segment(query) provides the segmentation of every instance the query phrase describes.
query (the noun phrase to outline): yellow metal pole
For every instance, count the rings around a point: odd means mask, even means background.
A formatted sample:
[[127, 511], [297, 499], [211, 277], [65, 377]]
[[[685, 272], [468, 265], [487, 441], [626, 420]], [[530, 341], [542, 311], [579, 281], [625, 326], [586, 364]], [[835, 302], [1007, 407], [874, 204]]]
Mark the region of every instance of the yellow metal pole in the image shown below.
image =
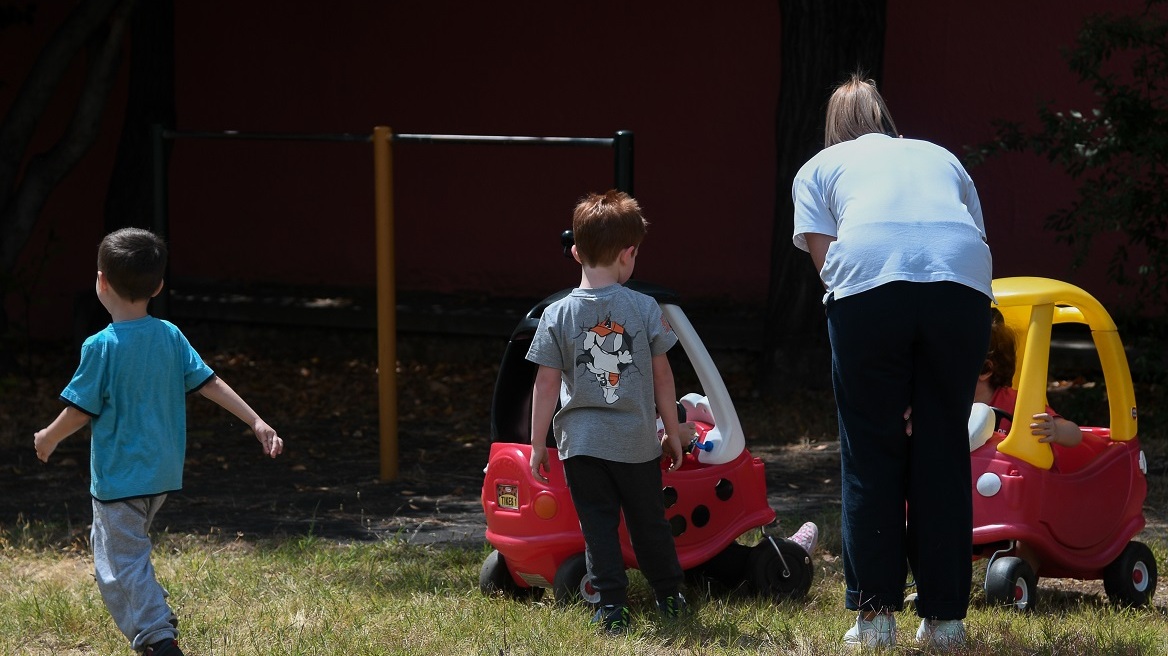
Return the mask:
[[396, 372], [396, 298], [393, 200], [392, 133], [389, 127], [379, 126], [374, 128], [373, 138], [375, 173], [375, 197], [377, 277], [377, 312], [379, 389], [380, 477], [382, 481], [396, 480], [398, 473], [398, 420]]

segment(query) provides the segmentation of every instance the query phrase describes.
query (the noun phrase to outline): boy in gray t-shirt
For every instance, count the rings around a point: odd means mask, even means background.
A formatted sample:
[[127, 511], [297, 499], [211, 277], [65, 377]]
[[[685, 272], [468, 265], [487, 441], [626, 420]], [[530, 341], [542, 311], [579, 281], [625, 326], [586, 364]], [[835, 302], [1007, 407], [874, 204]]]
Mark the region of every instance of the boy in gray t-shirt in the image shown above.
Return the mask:
[[[679, 590], [683, 575], [664, 508], [660, 462], [663, 450], [671, 460], [671, 472], [683, 463], [673, 377], [666, 353], [678, 340], [654, 299], [622, 286], [632, 274], [639, 246], [648, 228], [636, 201], [625, 193], [612, 190], [603, 195], [589, 194], [577, 204], [573, 218], [573, 255], [583, 268], [579, 287], [544, 310], [526, 358], [539, 366], [533, 390], [531, 433], [531, 471], [537, 479], [548, 482], [542, 471], [548, 464], [547, 436], [550, 423], [586, 545], [586, 555], [593, 586], [600, 594], [601, 606], [594, 619], [610, 632], [625, 630], [629, 622], [626, 576], [618, 530], [622, 510], [638, 564], [656, 594], [660, 612], [673, 618], [683, 611], [686, 603]], [[658, 407], [665, 430], [665, 438], [658, 442], [656, 423]], [[555, 411], [563, 387], [563, 408]]]

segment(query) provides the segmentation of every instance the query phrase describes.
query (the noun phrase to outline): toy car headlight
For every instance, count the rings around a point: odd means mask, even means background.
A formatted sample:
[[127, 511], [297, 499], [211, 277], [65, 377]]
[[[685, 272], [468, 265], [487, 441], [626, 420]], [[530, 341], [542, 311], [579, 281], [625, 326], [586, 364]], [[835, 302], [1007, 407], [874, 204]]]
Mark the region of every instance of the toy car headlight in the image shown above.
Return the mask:
[[552, 519], [558, 513], [558, 504], [556, 500], [555, 495], [546, 491], [537, 494], [533, 500], [532, 505], [535, 514], [540, 518], [546, 520]]
[[991, 497], [997, 494], [1002, 489], [1002, 481], [998, 475], [990, 472], [985, 472], [976, 480], [976, 488], [979, 494], [985, 497]]

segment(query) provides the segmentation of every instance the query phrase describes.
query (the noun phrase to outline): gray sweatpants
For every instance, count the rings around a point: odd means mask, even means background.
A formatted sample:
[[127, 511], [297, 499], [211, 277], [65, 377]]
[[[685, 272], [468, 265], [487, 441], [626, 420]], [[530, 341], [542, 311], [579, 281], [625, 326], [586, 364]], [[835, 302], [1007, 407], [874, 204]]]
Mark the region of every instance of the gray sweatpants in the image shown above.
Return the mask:
[[148, 532], [154, 516], [166, 499], [166, 494], [155, 496], [107, 503], [93, 499], [93, 522], [91, 535], [97, 584], [104, 602], [117, 626], [131, 643], [132, 648], [140, 651], [160, 640], [177, 637], [174, 615], [166, 600], [169, 593], [157, 582], [151, 559], [152, 544]]

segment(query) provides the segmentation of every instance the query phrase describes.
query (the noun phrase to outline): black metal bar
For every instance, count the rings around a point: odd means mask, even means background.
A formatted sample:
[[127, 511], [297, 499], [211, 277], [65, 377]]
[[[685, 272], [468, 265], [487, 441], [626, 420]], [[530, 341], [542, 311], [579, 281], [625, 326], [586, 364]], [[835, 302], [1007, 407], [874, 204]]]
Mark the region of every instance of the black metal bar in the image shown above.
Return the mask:
[[[495, 145], [597, 147], [611, 147], [614, 151], [614, 187], [630, 195], [634, 195], [634, 143], [632, 130], [619, 130], [610, 138], [505, 136], [481, 135], [411, 134], [391, 134], [392, 142], [406, 143], [472, 144]], [[295, 141], [365, 143], [372, 143], [373, 134], [333, 133], [304, 134], [300, 133], [267, 133], [232, 131], [189, 131], [169, 130], [156, 123], [152, 128], [154, 168], [154, 231], [165, 237], [168, 233], [168, 182], [164, 156], [165, 140], [188, 139]], [[168, 294], [164, 293], [153, 302], [163, 316], [168, 307]]]
[[628, 130], [619, 130], [613, 139], [614, 159], [614, 174], [615, 188], [632, 196], [634, 195], [634, 145], [633, 132]]
[[504, 136], [472, 135], [410, 134], [394, 134], [392, 138], [396, 143], [436, 143], [459, 144], [509, 145], [530, 146], [575, 146], [598, 147], [611, 147], [615, 141], [611, 138], [556, 137]]
[[[429, 143], [540, 146], [564, 146], [611, 147], [617, 142], [615, 138], [510, 136], [495, 135], [404, 134], [392, 134], [391, 139], [397, 143]], [[163, 130], [163, 137], [167, 139], [194, 138], [201, 139], [238, 140], [305, 141], [313, 141], [371, 143], [371, 134], [333, 133], [310, 134], [290, 133], [269, 133], [229, 131], [189, 131]]]
[[163, 137], [171, 140], [183, 138], [230, 140], [306, 141], [329, 142], [371, 143], [372, 139], [372, 134], [335, 133], [331, 134], [323, 133], [319, 134], [303, 133], [267, 133], [243, 132], [231, 130], [223, 131], [189, 131], [163, 130]]

